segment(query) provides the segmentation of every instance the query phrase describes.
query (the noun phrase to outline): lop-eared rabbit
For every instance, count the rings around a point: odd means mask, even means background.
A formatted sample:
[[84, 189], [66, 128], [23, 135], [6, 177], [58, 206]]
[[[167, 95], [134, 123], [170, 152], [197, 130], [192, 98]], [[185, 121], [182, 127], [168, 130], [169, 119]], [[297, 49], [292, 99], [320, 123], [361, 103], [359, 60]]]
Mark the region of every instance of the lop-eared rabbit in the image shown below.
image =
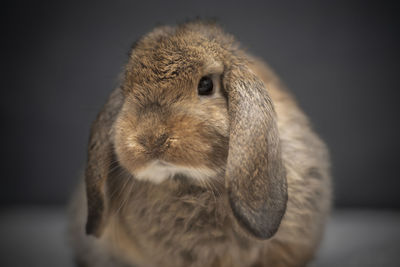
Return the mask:
[[175, 27], [163, 26], [155, 29], [140, 39], [131, 50], [119, 88], [114, 89], [91, 127], [87, 163], [83, 181], [73, 197], [71, 208], [70, 237], [78, 266], [95, 267], [125, 266], [148, 267], [251, 267], [274, 266], [304, 266], [313, 258], [322, 236], [325, 222], [330, 209], [331, 195], [328, 152], [326, 146], [313, 131], [308, 120], [290, 93], [266, 64], [243, 50], [233, 36], [226, 33], [213, 22], [193, 21]]

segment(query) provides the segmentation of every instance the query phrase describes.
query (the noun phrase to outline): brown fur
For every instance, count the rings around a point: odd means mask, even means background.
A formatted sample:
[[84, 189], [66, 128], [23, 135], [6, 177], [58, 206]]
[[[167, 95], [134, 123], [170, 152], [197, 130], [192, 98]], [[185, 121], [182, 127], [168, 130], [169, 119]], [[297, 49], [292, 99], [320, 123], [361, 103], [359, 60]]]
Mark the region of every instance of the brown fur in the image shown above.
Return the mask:
[[[114, 90], [92, 127], [85, 178], [86, 183], [81, 185], [73, 199], [70, 233], [78, 264], [82, 266], [138, 266], [142, 267], [165, 266], [217, 266], [304, 266], [312, 259], [321, 237], [325, 220], [329, 211], [331, 194], [328, 153], [324, 144], [311, 129], [308, 120], [276, 76], [265, 64], [242, 51], [236, 41], [214, 24], [196, 21], [175, 27], [160, 27], [139, 40], [130, 55], [121, 87]], [[206, 179], [195, 179], [182, 173], [157, 183], [134, 178], [135, 174], [142, 171], [152, 159], [159, 159], [178, 166], [211, 171], [212, 175]], [[216, 91], [212, 96], [198, 97], [197, 82], [205, 75], [212, 75]]]

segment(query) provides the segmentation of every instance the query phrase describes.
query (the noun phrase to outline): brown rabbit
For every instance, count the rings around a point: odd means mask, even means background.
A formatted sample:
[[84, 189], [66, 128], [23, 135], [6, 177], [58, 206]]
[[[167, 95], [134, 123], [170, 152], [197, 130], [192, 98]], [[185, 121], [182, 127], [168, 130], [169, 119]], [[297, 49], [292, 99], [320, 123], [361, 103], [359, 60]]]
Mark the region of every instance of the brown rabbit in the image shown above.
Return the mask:
[[264, 63], [243, 51], [235, 39], [213, 23], [195, 21], [174, 27], [159, 27], [139, 40], [132, 49], [120, 87], [114, 90], [92, 126], [89, 145], [85, 181], [73, 197], [70, 233], [78, 265], [95, 267], [108, 266], [166, 267], [193, 266], [233, 267], [260, 266], [304, 266], [312, 259], [322, 235], [325, 221], [330, 209], [331, 195], [328, 152], [325, 145], [312, 130], [308, 120], [276, 76]]

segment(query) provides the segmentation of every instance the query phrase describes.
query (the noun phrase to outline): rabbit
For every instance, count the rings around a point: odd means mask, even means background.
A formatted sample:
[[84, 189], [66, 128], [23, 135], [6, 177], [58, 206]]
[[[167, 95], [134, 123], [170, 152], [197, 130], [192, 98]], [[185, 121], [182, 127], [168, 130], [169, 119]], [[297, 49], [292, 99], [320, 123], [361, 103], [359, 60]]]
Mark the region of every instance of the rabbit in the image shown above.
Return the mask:
[[173, 26], [159, 26], [136, 42], [132, 48], [118, 87], [114, 89], [91, 127], [87, 163], [83, 179], [72, 198], [69, 228], [69, 235], [74, 252], [77, 266], [98, 267], [106, 266], [167, 267], [207, 267], [305, 266], [313, 259], [323, 234], [324, 226], [331, 208], [331, 182], [329, 153], [326, 145], [312, 129], [309, 121], [292, 96], [268, 65], [244, 50], [233, 36], [227, 33], [215, 22], [196, 20]]

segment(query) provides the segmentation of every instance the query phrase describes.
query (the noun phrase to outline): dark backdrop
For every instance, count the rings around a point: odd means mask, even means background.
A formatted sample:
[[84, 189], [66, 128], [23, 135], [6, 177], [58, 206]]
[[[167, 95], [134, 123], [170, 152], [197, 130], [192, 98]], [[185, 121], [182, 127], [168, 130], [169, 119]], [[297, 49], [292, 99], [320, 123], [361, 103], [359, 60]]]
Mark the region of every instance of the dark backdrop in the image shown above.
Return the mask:
[[318, 2], [310, 1], [213, 1], [195, 1], [101, 1], [59, 2], [17, 1], [2, 7], [2, 47], [1, 130], [1, 161], [0, 200], [2, 205], [21, 204], [56, 204], [65, 203], [84, 164], [89, 125], [116, 83], [120, 71], [127, 58], [127, 53], [131, 43], [158, 24], [171, 24], [196, 16], [217, 18], [221, 24], [255, 54], [264, 58], [277, 72], [297, 97], [300, 104], [311, 118], [315, 128], [329, 145], [332, 154], [337, 206], [400, 208], [398, 160], [399, 140], [399, 92], [399, 45], [398, 8], [392, 4], [373, 4], [366, 1], [322, 1]]

